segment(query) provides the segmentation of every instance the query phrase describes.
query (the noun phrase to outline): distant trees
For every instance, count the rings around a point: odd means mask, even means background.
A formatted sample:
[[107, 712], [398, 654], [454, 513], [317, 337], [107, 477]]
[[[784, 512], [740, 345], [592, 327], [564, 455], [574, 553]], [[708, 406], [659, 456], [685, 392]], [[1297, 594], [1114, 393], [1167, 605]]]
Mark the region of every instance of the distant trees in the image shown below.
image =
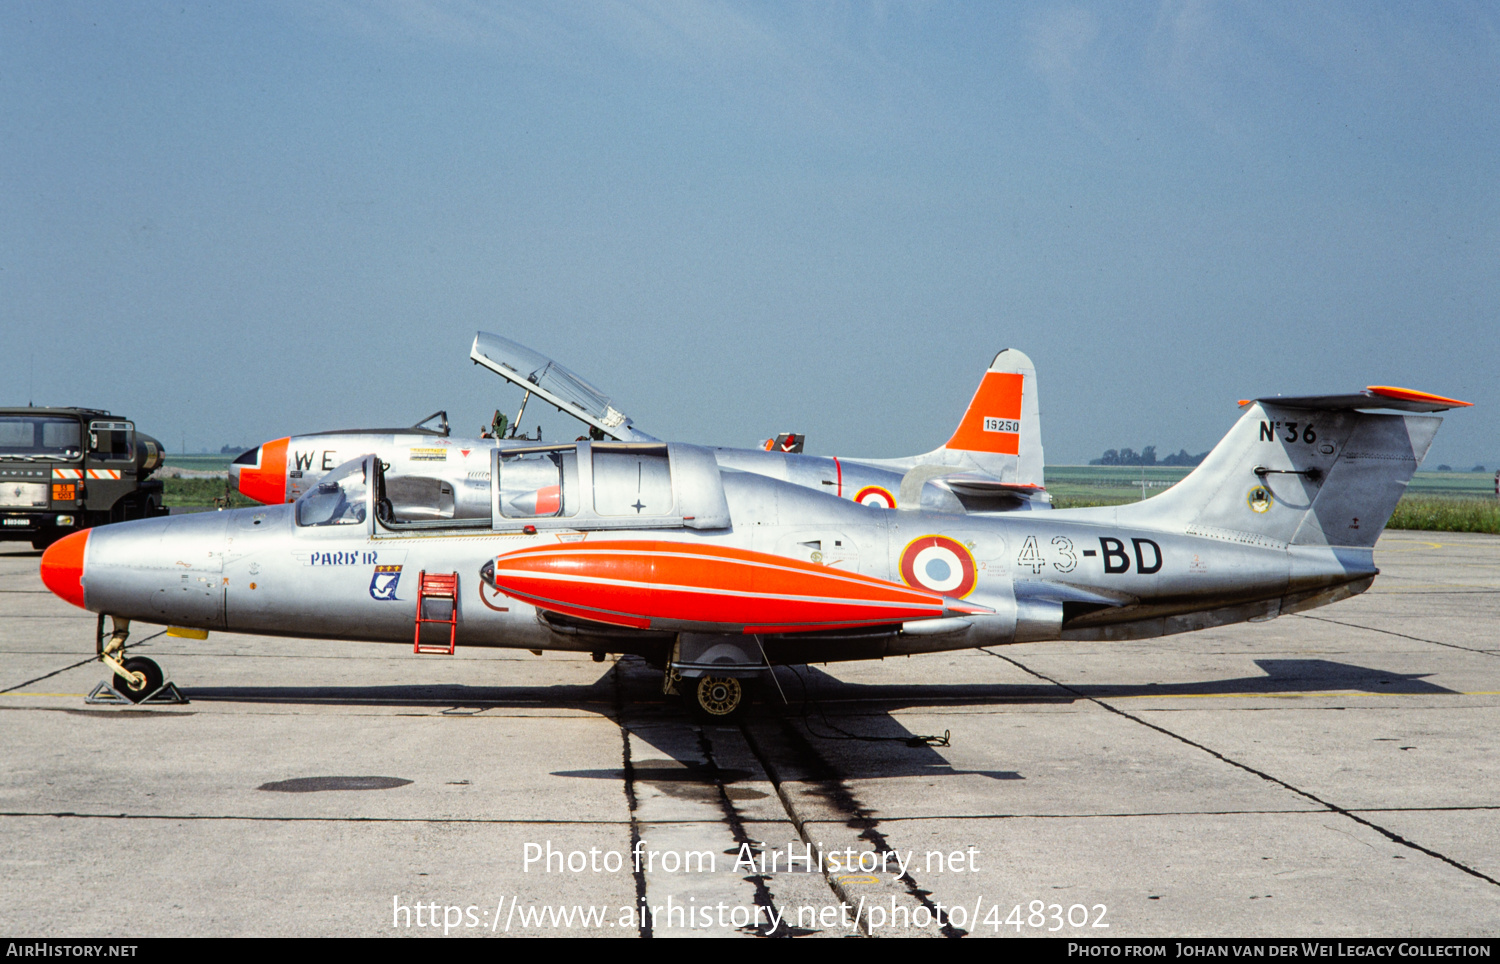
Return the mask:
[[1209, 452], [1205, 452], [1198, 455], [1190, 455], [1184, 448], [1174, 455], [1169, 455], [1159, 460], [1154, 446], [1146, 446], [1139, 454], [1130, 448], [1109, 449], [1099, 458], [1090, 460], [1089, 465], [1120, 466], [1195, 466], [1201, 463]]
[[1204, 460], [1209, 453], [1208, 451], [1195, 455], [1190, 455], [1185, 449], [1181, 449], [1178, 454], [1168, 456], [1159, 464], [1177, 466], [1197, 466]]

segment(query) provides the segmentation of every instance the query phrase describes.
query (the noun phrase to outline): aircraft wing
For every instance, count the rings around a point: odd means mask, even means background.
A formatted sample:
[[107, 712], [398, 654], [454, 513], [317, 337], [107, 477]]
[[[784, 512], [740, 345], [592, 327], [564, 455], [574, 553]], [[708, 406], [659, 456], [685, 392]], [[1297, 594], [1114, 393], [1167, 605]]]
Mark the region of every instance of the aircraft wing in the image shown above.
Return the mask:
[[554, 361], [518, 343], [494, 334], [481, 331], [477, 333], [470, 354], [472, 360], [567, 413], [620, 441], [659, 441], [653, 437], [633, 428], [631, 420], [612, 406], [610, 398], [578, 376]]

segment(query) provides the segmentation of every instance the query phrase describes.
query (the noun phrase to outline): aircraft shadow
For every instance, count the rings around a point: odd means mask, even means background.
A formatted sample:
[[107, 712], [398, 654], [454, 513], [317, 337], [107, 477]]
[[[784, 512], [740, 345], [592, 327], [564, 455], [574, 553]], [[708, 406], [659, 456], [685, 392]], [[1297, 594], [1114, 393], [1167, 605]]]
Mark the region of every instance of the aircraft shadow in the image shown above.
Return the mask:
[[[1262, 675], [1167, 684], [1083, 685], [968, 683], [873, 684], [844, 682], [813, 666], [776, 668], [776, 686], [767, 681], [759, 687], [760, 704], [750, 707], [745, 724], [759, 742], [784, 749], [776, 753], [783, 780], [822, 780], [834, 773], [843, 778], [979, 775], [996, 780], [1024, 780], [1018, 771], [955, 769], [941, 753], [941, 734], [915, 734], [893, 715], [895, 711], [950, 706], [992, 706], [1140, 697], [1281, 696], [1335, 691], [1411, 695], [1457, 694], [1452, 690], [1424, 680], [1428, 674], [1405, 674], [1323, 659], [1256, 659]], [[679, 766], [637, 768], [633, 778], [661, 785], [699, 785], [716, 780], [728, 785], [756, 778], [747, 770], [712, 768], [681, 748], [699, 745], [685, 732], [698, 725], [677, 702], [660, 694], [660, 673], [636, 658], [627, 658], [589, 684], [523, 685], [255, 686], [183, 687], [194, 701], [441, 707], [446, 715], [475, 715], [491, 708], [572, 708], [611, 717]], [[557, 777], [623, 780], [622, 769], [556, 770]]]
[[[990, 704], [1013, 702], [1070, 702], [1079, 698], [1206, 697], [1228, 695], [1291, 695], [1338, 691], [1410, 695], [1454, 695], [1458, 692], [1424, 680], [1432, 674], [1403, 674], [1324, 659], [1263, 659], [1254, 661], [1265, 675], [1179, 683], [1115, 684], [1069, 684], [1064, 687], [1040, 681], [1034, 684], [858, 684], [839, 681], [812, 667], [799, 667], [795, 672], [809, 675], [814, 687], [810, 698], [842, 702], [893, 702], [908, 707], [955, 702]], [[792, 670], [778, 667], [778, 674], [789, 700], [795, 700], [799, 681]]]

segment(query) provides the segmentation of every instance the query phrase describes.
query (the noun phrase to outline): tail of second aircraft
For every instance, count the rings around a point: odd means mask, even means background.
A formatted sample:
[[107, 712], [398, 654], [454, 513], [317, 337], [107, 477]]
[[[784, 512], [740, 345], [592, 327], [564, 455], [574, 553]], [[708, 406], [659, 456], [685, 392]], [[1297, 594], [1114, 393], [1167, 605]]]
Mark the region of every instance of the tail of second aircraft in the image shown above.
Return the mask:
[[1044, 484], [1044, 464], [1035, 369], [1030, 359], [1018, 349], [1005, 349], [997, 354], [986, 372], [952, 436], [942, 447], [916, 460], [917, 464], [949, 466], [958, 471], [978, 472], [1004, 483], [1041, 488]]
[[1355, 395], [1263, 398], [1242, 402], [1244, 413], [1232, 429], [1189, 476], [1161, 496], [1117, 509], [1119, 522], [1178, 529], [1188, 534], [1269, 547], [1296, 545], [1372, 548], [1431, 443], [1442, 419], [1418, 414], [1376, 414], [1365, 410], [1379, 408], [1418, 413], [1441, 411], [1470, 403], [1407, 390], [1377, 386]]

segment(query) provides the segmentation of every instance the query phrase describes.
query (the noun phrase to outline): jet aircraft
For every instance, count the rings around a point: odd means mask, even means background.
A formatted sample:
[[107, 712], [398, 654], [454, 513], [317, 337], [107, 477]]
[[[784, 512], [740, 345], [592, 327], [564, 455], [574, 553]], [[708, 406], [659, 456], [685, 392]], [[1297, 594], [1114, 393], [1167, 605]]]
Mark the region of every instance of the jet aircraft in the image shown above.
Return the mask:
[[1404, 389], [1375, 386], [1353, 395], [1261, 398], [1241, 402], [1242, 415], [1202, 464], [1176, 486], [1146, 501], [1120, 506], [1017, 514], [929, 509], [913, 501], [890, 511], [721, 464], [711, 449], [681, 443], [590, 441], [495, 448], [489, 454], [489, 512], [482, 518], [448, 518], [390, 499], [380, 458], [363, 454], [326, 475], [294, 503], [122, 523], [70, 535], [46, 550], [40, 575], [55, 595], [100, 615], [96, 643], [120, 693], [140, 701], [162, 684], [161, 669], [144, 657], [121, 659], [132, 619], [170, 625], [179, 635], [219, 631], [314, 638], [413, 643], [416, 650], [452, 653], [455, 645], [635, 654], [662, 668], [666, 693], [679, 693], [698, 714], [727, 719], [744, 705], [743, 683], [781, 664], [867, 659], [1042, 640], [1110, 640], [1154, 637], [1311, 609], [1363, 592], [1377, 575], [1372, 548], [1442, 421], [1426, 414], [1469, 403]]
[[[995, 355], [956, 431], [942, 447], [923, 455], [897, 459], [858, 459], [800, 455], [800, 436], [783, 435], [784, 442], [754, 449], [712, 448], [720, 466], [779, 479], [865, 504], [888, 508], [911, 503], [946, 511], [1008, 511], [1051, 508], [1043, 483], [1043, 456], [1034, 366], [1024, 353], [1009, 348]], [[434, 519], [489, 518], [489, 472], [491, 450], [531, 446], [540, 438], [449, 438], [445, 412], [407, 429], [348, 430], [292, 436], [268, 442], [240, 455], [230, 467], [230, 477], [243, 495], [266, 504], [292, 503], [328, 472], [356, 456], [372, 452], [381, 458], [388, 498], [432, 513]], [[521, 387], [526, 393], [512, 426], [518, 425], [533, 395], [586, 423], [594, 440], [659, 443], [612, 406], [612, 399], [558, 363], [502, 336], [479, 331], [470, 350], [471, 360]]]

